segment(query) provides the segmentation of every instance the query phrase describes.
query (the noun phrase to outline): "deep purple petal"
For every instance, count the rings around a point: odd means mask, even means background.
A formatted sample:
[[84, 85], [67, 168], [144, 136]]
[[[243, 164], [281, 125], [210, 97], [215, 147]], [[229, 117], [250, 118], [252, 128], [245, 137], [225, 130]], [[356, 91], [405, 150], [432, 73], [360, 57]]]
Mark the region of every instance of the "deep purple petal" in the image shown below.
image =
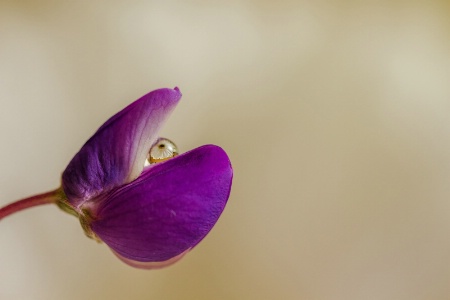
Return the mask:
[[112, 117], [104, 124], [98, 130], [84, 145], [71, 161], [62, 176], [62, 185], [69, 202], [76, 207], [80, 207], [83, 202], [119, 186], [130, 182], [139, 176], [142, 171], [146, 157], [151, 146], [157, 138], [158, 131], [181, 98], [180, 90], [176, 89], [160, 89], [149, 93], [140, 98]]
[[101, 202], [93, 215], [96, 220], [91, 223], [91, 229], [120, 256], [133, 261], [142, 262], [159, 262], [168, 260], [193, 247], [204, 238], [214, 225], [223, 211], [229, 196], [233, 174], [230, 162], [227, 155], [219, 146], [207, 145], [198, 148], [169, 160], [146, 169], [137, 180], [108, 195], [106, 200]]

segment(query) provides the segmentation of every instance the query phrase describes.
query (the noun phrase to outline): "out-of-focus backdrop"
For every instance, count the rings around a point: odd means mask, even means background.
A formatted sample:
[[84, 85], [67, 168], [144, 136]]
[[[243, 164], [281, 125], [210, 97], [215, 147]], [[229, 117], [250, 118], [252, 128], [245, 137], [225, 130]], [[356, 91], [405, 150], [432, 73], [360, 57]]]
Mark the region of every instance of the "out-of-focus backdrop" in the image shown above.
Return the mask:
[[7, 218], [0, 223], [0, 299], [325, 299], [449, 299], [450, 291], [450, 3], [446, 1], [144, 1], [0, 1], [0, 204], [58, 187], [62, 170], [81, 146], [108, 117], [148, 91], [162, 87], [179, 86], [184, 97], [161, 134], [174, 140], [183, 151], [208, 143], [220, 144], [230, 155], [235, 171], [234, 184], [227, 208], [218, 223], [205, 240], [178, 264], [159, 271], [141, 271], [122, 264], [106, 247], [86, 238], [76, 220], [51, 206], [35, 208]]

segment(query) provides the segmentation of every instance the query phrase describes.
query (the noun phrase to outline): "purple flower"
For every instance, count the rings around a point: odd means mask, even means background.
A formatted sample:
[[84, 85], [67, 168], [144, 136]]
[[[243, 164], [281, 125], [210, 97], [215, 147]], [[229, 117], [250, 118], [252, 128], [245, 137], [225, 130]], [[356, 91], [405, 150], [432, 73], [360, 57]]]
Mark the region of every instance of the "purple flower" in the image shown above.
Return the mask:
[[134, 267], [145, 268], [156, 268], [168, 265], [178, 260], [204, 238], [216, 223], [226, 204], [230, 192], [232, 180], [232, 167], [227, 155], [219, 146], [209, 145], [200, 147], [162, 162], [143, 167], [152, 146], [158, 139], [158, 132], [181, 98], [179, 88], [156, 90], [145, 95], [109, 119], [85, 144], [69, 163], [62, 176], [62, 190], [66, 196], [57, 205], [78, 217], [87, 235], [107, 244], [120, 259]]

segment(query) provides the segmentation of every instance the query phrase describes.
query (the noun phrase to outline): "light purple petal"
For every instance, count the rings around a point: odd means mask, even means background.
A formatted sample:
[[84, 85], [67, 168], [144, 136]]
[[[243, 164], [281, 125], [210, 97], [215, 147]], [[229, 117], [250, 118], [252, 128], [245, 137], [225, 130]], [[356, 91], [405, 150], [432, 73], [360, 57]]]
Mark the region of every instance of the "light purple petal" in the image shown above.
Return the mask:
[[128, 259], [120, 255], [114, 251], [113, 252], [120, 260], [129, 265], [136, 268], [145, 269], [159, 269], [167, 267], [177, 262], [182, 258], [184, 257], [184, 255], [188, 253], [190, 249], [189, 249], [174, 257], [164, 261], [158, 262], [144, 262]]
[[180, 254], [193, 247], [204, 238], [214, 225], [223, 211], [230, 193], [232, 178], [232, 171], [231, 164], [226, 154], [219, 146], [207, 145], [198, 148], [169, 160], [146, 169], [138, 179], [108, 195], [106, 200], [99, 203], [98, 210], [93, 212], [95, 220], [91, 223], [91, 229], [120, 256], [126, 259], [137, 262], [164, 262]]
[[62, 185], [69, 202], [75, 207], [80, 207], [84, 202], [121, 185], [128, 183], [137, 178], [142, 171], [146, 157], [151, 146], [156, 141], [158, 131], [181, 98], [181, 94], [178, 88], [173, 89], [161, 89], [150, 92], [134, 102], [112, 117], [104, 124], [98, 130], [84, 145], [71, 161], [62, 176]]

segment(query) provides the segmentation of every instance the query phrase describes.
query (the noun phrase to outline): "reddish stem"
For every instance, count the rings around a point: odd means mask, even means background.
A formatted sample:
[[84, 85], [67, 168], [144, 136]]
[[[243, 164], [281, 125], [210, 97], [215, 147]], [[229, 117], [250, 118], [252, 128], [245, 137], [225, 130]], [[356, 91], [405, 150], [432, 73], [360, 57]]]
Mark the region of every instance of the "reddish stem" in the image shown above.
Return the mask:
[[20, 200], [12, 203], [1, 208], [0, 209], [0, 220], [9, 215], [25, 209], [44, 204], [56, 203], [60, 196], [60, 190], [58, 189], [53, 191], [37, 195]]

